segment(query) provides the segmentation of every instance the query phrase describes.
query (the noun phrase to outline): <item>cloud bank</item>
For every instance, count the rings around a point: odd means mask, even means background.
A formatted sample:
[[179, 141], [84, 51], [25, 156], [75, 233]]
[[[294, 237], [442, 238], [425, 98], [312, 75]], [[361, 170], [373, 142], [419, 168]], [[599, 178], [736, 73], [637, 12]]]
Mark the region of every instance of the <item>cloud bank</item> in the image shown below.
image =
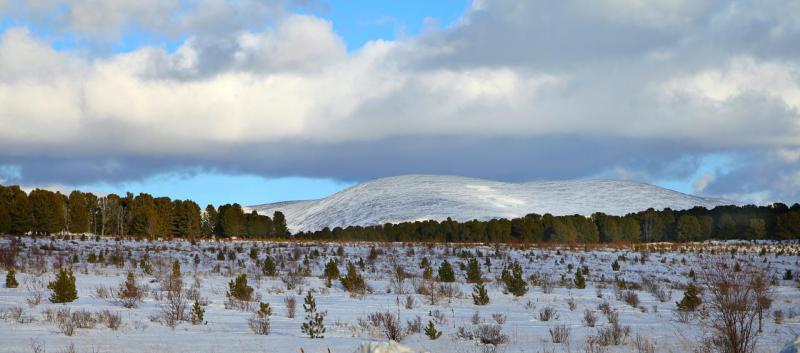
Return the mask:
[[0, 33], [0, 157], [6, 179], [32, 183], [82, 183], [139, 179], [162, 172], [203, 169], [274, 176], [296, 175], [354, 180], [405, 173], [455, 174], [509, 180], [603, 176], [629, 177], [644, 181], [691, 177], [705, 154], [727, 154], [733, 162], [731, 170], [698, 176], [694, 188], [703, 194], [757, 201], [800, 201], [800, 44], [800, 3], [791, 0], [721, 1], [475, 1], [459, 23], [451, 27], [393, 41], [376, 40], [350, 52], [326, 19], [291, 11], [299, 6], [318, 6], [312, 2], [250, 1], [41, 1], [20, 3], [11, 0], [0, 6], [7, 16], [49, 25], [57, 33], [67, 33], [99, 45], [120, 40], [131, 29], [182, 40], [176, 50], [144, 45], [127, 52], [98, 55], [81, 50], [55, 50], [51, 39], [36, 35], [23, 25]]

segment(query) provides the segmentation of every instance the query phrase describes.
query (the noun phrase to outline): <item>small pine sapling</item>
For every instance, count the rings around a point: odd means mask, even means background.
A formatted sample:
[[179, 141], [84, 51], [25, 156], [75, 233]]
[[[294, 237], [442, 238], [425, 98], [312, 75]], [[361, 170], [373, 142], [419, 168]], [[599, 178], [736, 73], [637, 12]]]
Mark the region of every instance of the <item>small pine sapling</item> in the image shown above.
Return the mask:
[[192, 309], [191, 318], [191, 323], [194, 325], [206, 324], [208, 323], [204, 321], [204, 310], [200, 304], [198, 303], [200, 302], [195, 301]]
[[474, 304], [481, 306], [489, 304], [490, 301], [487, 290], [483, 283], [477, 283], [474, 287], [472, 296]]
[[306, 320], [301, 327], [301, 331], [306, 334], [311, 338], [324, 338], [324, 334], [326, 330], [324, 323], [324, 313], [317, 312], [316, 301], [309, 290], [306, 297], [305, 296], [303, 307], [306, 314]]
[[433, 322], [429, 320], [428, 324], [424, 330], [424, 332], [431, 340], [435, 340], [441, 337], [442, 333], [442, 332], [437, 330]]
[[6, 288], [17, 288], [19, 284], [15, 276], [16, 273], [14, 267], [10, 266], [9, 266], [7, 270], [6, 279], [5, 284]]
[[48, 284], [48, 289], [52, 290], [50, 301], [53, 303], [66, 303], [75, 301], [78, 297], [77, 291], [75, 285], [75, 278], [71, 269], [64, 268], [59, 271], [55, 280]]

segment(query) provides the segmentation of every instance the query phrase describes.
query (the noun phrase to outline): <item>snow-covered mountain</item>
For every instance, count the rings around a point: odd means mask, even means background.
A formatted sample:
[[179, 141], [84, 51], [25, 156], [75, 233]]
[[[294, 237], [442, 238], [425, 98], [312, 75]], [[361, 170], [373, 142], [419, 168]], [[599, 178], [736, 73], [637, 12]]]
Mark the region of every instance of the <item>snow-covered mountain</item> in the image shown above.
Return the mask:
[[688, 209], [697, 206], [711, 207], [736, 203], [726, 200], [698, 197], [647, 184], [628, 181], [601, 180], [538, 181], [534, 182], [510, 183], [454, 176], [408, 175], [378, 179], [359, 184], [323, 199], [303, 201], [289, 201], [247, 207], [263, 214], [271, 214], [278, 209], [284, 213], [291, 231], [313, 231], [328, 227], [359, 225], [371, 225], [430, 219], [443, 220], [448, 217], [461, 221], [476, 219], [509, 218], [523, 216], [530, 213], [561, 215], [589, 215], [596, 212], [618, 215], [654, 208]]

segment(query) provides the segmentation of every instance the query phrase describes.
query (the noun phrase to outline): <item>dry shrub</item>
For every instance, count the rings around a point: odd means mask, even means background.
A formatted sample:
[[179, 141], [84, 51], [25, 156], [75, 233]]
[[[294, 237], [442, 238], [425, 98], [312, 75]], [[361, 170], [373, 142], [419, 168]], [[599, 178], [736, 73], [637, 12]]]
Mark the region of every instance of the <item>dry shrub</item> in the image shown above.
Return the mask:
[[406, 326], [406, 330], [408, 334], [414, 334], [422, 332], [423, 325], [422, 322], [422, 318], [418, 315], [412, 320], [408, 320]]
[[637, 333], [634, 343], [638, 353], [656, 353], [656, 345], [654, 341], [651, 341], [645, 337]]
[[635, 308], [639, 305], [640, 301], [636, 292], [629, 290], [622, 292], [622, 300], [626, 303]]
[[400, 342], [405, 336], [398, 318], [390, 312], [377, 312], [368, 314], [366, 319], [359, 319], [358, 322], [361, 327], [372, 335], [385, 337], [386, 339]]
[[608, 351], [607, 346], [602, 344], [599, 336], [591, 335], [587, 335], [584, 346], [584, 353], [607, 353]]
[[597, 319], [597, 317], [594, 312], [594, 311], [587, 309], [584, 312], [584, 317], [583, 321], [586, 326], [589, 327], [595, 327]]
[[508, 336], [502, 333], [502, 326], [495, 324], [482, 324], [477, 326], [473, 331], [474, 337], [481, 343], [485, 345], [492, 345], [497, 346], [508, 342]]
[[568, 343], [571, 331], [567, 326], [562, 324], [549, 328], [549, 332], [553, 343]]
[[72, 313], [72, 318], [77, 328], [86, 329], [94, 329], [97, 323], [93, 314], [87, 310], [82, 309]]
[[72, 336], [74, 332], [77, 327], [77, 323], [73, 320], [73, 316], [69, 308], [60, 308], [54, 312], [52, 318], [49, 319], [55, 324], [59, 333], [62, 333], [68, 336]]
[[702, 276], [706, 297], [704, 301], [708, 316], [706, 324], [711, 330], [711, 342], [714, 349], [719, 352], [728, 353], [750, 353], [754, 351], [758, 333], [757, 320], [771, 301], [771, 294], [769, 277], [767, 269], [753, 265], [743, 268], [739, 271], [729, 270], [734, 266], [722, 261], [718, 261], [703, 271]]
[[606, 346], [615, 345], [619, 345], [624, 344], [629, 335], [630, 331], [630, 326], [621, 326], [619, 323], [615, 322], [609, 326], [599, 329], [597, 336], [600, 344]]
[[13, 306], [0, 311], [0, 317], [4, 320], [10, 321], [18, 323], [25, 323], [26, 319], [25, 320], [24, 309], [19, 306]]
[[464, 296], [462, 291], [460, 290], [459, 286], [453, 283], [442, 283], [437, 286], [436, 290], [440, 296], [448, 298], [461, 298]]
[[549, 306], [546, 306], [539, 311], [539, 317], [540, 321], [549, 321], [553, 319], [557, 320], [559, 317], [556, 311], [553, 307]]
[[500, 313], [494, 313], [493, 312], [492, 317], [497, 324], [502, 325], [506, 322], [507, 318], [508, 317], [504, 314]]
[[305, 284], [305, 279], [303, 275], [300, 271], [294, 270], [290, 270], [285, 274], [280, 277], [282, 281], [286, 286], [286, 290], [293, 290], [298, 287]]
[[108, 310], [104, 310], [96, 314], [97, 321], [103, 324], [110, 329], [114, 331], [118, 330], [122, 322], [122, 318], [120, 313], [113, 313]]
[[42, 278], [36, 277], [30, 277], [25, 282], [25, 286], [28, 294], [26, 297], [26, 303], [31, 307], [35, 307], [41, 303], [45, 295], [47, 286]]
[[287, 318], [294, 318], [296, 313], [296, 300], [294, 297], [288, 296], [284, 298], [284, 302], [286, 311], [286, 314]]

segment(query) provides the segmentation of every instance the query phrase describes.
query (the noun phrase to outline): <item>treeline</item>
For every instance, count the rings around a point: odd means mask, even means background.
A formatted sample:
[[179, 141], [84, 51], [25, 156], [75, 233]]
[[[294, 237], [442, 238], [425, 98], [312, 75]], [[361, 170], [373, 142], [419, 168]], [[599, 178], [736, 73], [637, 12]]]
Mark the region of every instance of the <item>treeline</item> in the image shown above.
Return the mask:
[[31, 234], [44, 235], [61, 233], [109, 235], [114, 236], [169, 237], [191, 238], [216, 236], [224, 237], [264, 238], [289, 236], [284, 215], [279, 212], [274, 213], [272, 217], [255, 212], [245, 213], [239, 204], [227, 204], [216, 208], [209, 204], [203, 211], [195, 202], [188, 200], [172, 200], [167, 197], [156, 197], [143, 193], [135, 196], [129, 192], [124, 196], [113, 194], [102, 196], [76, 191], [71, 192], [68, 196], [59, 192], [37, 189], [27, 193], [16, 186], [0, 186], [0, 234]]
[[667, 209], [657, 211], [652, 209], [623, 216], [613, 216], [595, 212], [590, 218], [579, 215], [559, 216], [530, 214], [522, 218], [459, 222], [449, 219], [442, 221], [421, 221], [365, 227], [355, 226], [344, 228], [324, 229], [320, 231], [299, 233], [297, 237], [307, 239], [346, 241], [417, 241], [450, 242], [517, 243], [554, 242], [558, 243], [673, 242], [702, 241], [712, 239], [743, 239], [750, 240], [765, 239], [784, 240], [800, 238], [800, 203], [789, 207], [784, 204], [777, 203], [769, 206], [721, 206], [710, 210], [700, 207], [678, 211]]
[[[558, 243], [669, 242], [703, 241], [710, 239], [772, 239], [777, 240], [800, 239], [800, 204], [788, 205], [777, 203], [769, 206], [721, 206], [710, 210], [700, 207], [678, 211], [667, 209], [657, 211], [652, 209], [623, 216], [613, 216], [597, 212], [588, 218], [580, 215], [560, 216], [531, 214], [519, 218], [460, 222], [449, 219], [442, 221], [421, 221], [363, 227], [359, 226], [340, 227], [296, 234], [299, 239], [343, 241], [419, 241], [442, 242], [527, 243], [554, 242]], [[115, 194], [99, 197], [91, 193], [73, 191], [69, 195], [38, 189], [26, 193], [17, 186], [0, 186], [0, 234], [53, 234], [66, 232], [76, 234], [92, 233], [97, 235], [196, 238], [200, 237], [285, 238], [290, 236], [284, 215], [277, 211], [271, 217], [254, 212], [245, 213], [239, 204], [228, 204], [215, 208], [212, 204], [202, 209], [193, 201], [156, 197], [146, 194], [120, 196]]]

